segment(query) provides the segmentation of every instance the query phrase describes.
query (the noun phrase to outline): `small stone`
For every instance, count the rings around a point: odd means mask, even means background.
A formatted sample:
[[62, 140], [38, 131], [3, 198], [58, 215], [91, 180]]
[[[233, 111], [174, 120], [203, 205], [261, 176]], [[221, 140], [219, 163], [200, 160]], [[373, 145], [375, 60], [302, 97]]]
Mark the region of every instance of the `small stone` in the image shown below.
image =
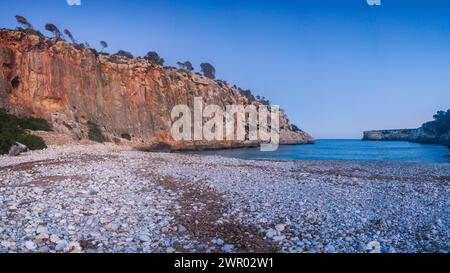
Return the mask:
[[48, 230], [46, 226], [40, 226], [36, 229], [36, 233], [39, 234], [48, 234]]
[[151, 241], [150, 237], [148, 235], [142, 234], [141, 236], [140, 234], [139, 240], [143, 242], [147, 242]]
[[70, 253], [81, 253], [82, 248], [81, 247], [79, 242], [72, 241], [74, 242], [70, 242], [68, 246]]
[[60, 240], [60, 239], [57, 235], [53, 234], [50, 236], [50, 242], [55, 243], [59, 242]]
[[278, 234], [276, 230], [272, 229], [270, 229], [266, 231], [266, 235], [268, 238], [272, 238], [276, 236]]
[[367, 244], [366, 249], [369, 253], [381, 253], [381, 246], [379, 242], [375, 241], [372, 241]]
[[42, 233], [38, 234], [35, 238], [35, 241], [39, 243], [43, 242], [47, 240], [48, 240], [49, 236], [47, 235], [49, 234]]
[[275, 229], [279, 232], [281, 232], [285, 230], [285, 225], [283, 224], [279, 224], [275, 226]]
[[34, 250], [38, 247], [37, 246], [34, 242], [30, 241], [26, 241], [28, 242], [25, 242], [25, 247], [29, 250]]
[[56, 246], [55, 249], [56, 251], [60, 251], [64, 250], [67, 246], [67, 241], [63, 240], [59, 240], [61, 241], [58, 241]]
[[185, 232], [186, 232], [187, 228], [180, 224], [178, 224], [177, 227], [178, 232], [182, 233]]
[[162, 227], [161, 230], [162, 233], [167, 233], [169, 230], [169, 228], [167, 227]]
[[106, 227], [106, 230], [112, 232], [110, 231], [115, 231], [120, 227], [116, 224], [114, 223], [110, 223], [112, 224], [108, 224]]
[[222, 251], [227, 253], [232, 251], [234, 249], [234, 245], [228, 244], [227, 244], [222, 247]]
[[277, 236], [273, 237], [273, 240], [278, 242], [281, 241], [285, 240], [286, 238], [286, 236]]
[[18, 142], [16, 142], [13, 146], [12, 144], [11, 149], [10, 147], [8, 155], [14, 157], [20, 155], [20, 154], [28, 151], [28, 147]]
[[335, 253], [336, 251], [334, 246], [332, 245], [327, 245], [324, 249], [325, 252], [330, 253]]
[[166, 252], [169, 253], [174, 253], [176, 250], [172, 247], [170, 247], [166, 249]]
[[39, 253], [46, 253], [50, 252], [50, 248], [47, 246], [42, 246], [44, 247], [40, 247], [38, 250]]
[[43, 193], [45, 190], [41, 188], [37, 187], [34, 187], [33, 190], [34, 193], [39, 194]]

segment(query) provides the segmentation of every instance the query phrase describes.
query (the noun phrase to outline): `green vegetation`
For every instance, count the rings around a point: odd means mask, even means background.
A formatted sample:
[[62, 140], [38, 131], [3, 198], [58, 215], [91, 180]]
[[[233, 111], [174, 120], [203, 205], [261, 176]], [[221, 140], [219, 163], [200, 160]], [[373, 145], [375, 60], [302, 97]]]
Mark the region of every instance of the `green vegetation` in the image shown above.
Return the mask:
[[439, 135], [438, 136], [449, 133], [450, 129], [450, 109], [446, 111], [438, 111], [436, 115], [433, 116], [434, 120], [423, 125], [424, 130], [428, 133], [435, 134]]
[[8, 152], [11, 146], [16, 142], [21, 143], [25, 145], [31, 150], [35, 150], [44, 149], [47, 147], [43, 139], [37, 136], [31, 135], [26, 133], [25, 130], [32, 130], [51, 131], [50, 127], [46, 121], [42, 119], [30, 118], [21, 118], [8, 114], [2, 109], [0, 109], [0, 154], [4, 154]]
[[165, 62], [165, 60], [159, 56], [157, 52], [151, 51], [147, 53], [147, 55], [143, 58], [145, 59], [149, 61], [149, 62], [154, 64], [163, 66]]
[[194, 69], [192, 63], [190, 61], [187, 61], [183, 62], [177, 62], [177, 66], [178, 65], [180, 70], [187, 72], [192, 72]]
[[134, 58], [133, 54], [127, 51], [121, 50], [120, 50], [115, 54], [112, 56], [119, 56], [124, 57], [130, 59]]
[[49, 23], [45, 25], [45, 29], [50, 32], [53, 33], [55, 39], [57, 40], [61, 40], [62, 36], [62, 34], [60, 30], [59, 30], [57, 26], [51, 23]]
[[301, 132], [303, 131], [299, 128], [297, 128], [299, 127], [294, 124], [292, 124], [292, 130], [295, 132]]
[[131, 141], [131, 137], [130, 134], [126, 133], [123, 133], [121, 136], [121, 138]]
[[96, 123], [94, 123], [90, 121], [88, 121], [88, 125], [87, 123], [89, 129], [88, 136], [89, 139], [96, 142], [103, 143], [107, 141], [101, 130]]
[[211, 79], [215, 79], [215, 75], [216, 71], [214, 67], [209, 63], [203, 63], [201, 64], [200, 65], [202, 73], [203, 71], [204, 76]]
[[101, 51], [102, 53], [104, 49], [108, 47], [108, 43], [104, 41], [100, 41], [101, 48], [102, 47]]
[[70, 31], [71, 30], [65, 29], [64, 32], [65, 35], [70, 39], [73, 44], [76, 44], [76, 41], [73, 35]]

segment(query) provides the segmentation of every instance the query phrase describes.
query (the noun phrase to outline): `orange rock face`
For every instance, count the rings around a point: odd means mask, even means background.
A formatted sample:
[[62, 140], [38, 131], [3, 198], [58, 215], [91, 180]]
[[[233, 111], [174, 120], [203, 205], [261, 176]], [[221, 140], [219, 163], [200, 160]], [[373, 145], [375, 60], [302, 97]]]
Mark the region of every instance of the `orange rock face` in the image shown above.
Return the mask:
[[[214, 104], [224, 107], [230, 104], [252, 104], [232, 86], [222, 82], [209, 79], [193, 73], [187, 73], [171, 68], [165, 68], [151, 64], [143, 59], [129, 59], [98, 54], [87, 48], [73, 45], [63, 41], [55, 42], [49, 39], [10, 30], [0, 30], [0, 107], [7, 109], [10, 113], [44, 118], [48, 120], [56, 132], [68, 134], [77, 139], [87, 138], [87, 121], [96, 123], [111, 140], [126, 133], [132, 136], [134, 141], [147, 143], [154, 142], [166, 142], [181, 148], [195, 148], [196, 143], [175, 143], [170, 134], [172, 108], [176, 105], [185, 104], [192, 108], [194, 97], [202, 97], [205, 104]], [[309, 143], [313, 141], [309, 135], [301, 131], [294, 132], [283, 112], [281, 118], [281, 142], [288, 144]], [[246, 145], [245, 143], [217, 142], [202, 142], [203, 147], [230, 147]]]

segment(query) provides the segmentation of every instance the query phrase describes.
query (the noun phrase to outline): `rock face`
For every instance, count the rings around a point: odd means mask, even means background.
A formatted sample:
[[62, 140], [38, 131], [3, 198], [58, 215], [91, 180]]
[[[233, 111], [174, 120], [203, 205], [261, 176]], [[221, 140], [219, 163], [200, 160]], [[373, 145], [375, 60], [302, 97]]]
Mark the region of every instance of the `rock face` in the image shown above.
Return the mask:
[[385, 130], [380, 130], [368, 131], [364, 132], [363, 140], [380, 141], [407, 141], [421, 143], [435, 144], [439, 144], [444, 145], [450, 148], [450, 131], [446, 134], [442, 135], [433, 134], [428, 132], [422, 127], [416, 129], [407, 129]]
[[[261, 104], [250, 100], [238, 93], [235, 87], [221, 81], [212, 80], [193, 73], [186, 73], [173, 68], [165, 68], [152, 64], [141, 58], [129, 59], [122, 57], [104, 55], [82, 46], [70, 44], [64, 41], [54, 41], [47, 38], [30, 35], [18, 31], [0, 30], [0, 106], [12, 114], [38, 117], [46, 119], [56, 132], [70, 135], [77, 139], [88, 138], [88, 122], [97, 124], [110, 141], [117, 141], [125, 134], [130, 135], [135, 143], [150, 143], [165, 142], [178, 149], [235, 147], [252, 145], [256, 143], [221, 141], [201, 142], [197, 143], [175, 142], [170, 135], [171, 121], [170, 113], [173, 107], [180, 104], [193, 106], [194, 97], [202, 97], [205, 104], [215, 104], [221, 107], [231, 104]], [[314, 141], [306, 132], [295, 130], [285, 115], [281, 113], [281, 144], [313, 143]]]
[[366, 140], [384, 140], [389, 141], [387, 140], [394, 141], [409, 141], [411, 137], [411, 135], [417, 130], [415, 129], [396, 129], [392, 130], [380, 130], [368, 131], [364, 132], [364, 136], [363, 139]]

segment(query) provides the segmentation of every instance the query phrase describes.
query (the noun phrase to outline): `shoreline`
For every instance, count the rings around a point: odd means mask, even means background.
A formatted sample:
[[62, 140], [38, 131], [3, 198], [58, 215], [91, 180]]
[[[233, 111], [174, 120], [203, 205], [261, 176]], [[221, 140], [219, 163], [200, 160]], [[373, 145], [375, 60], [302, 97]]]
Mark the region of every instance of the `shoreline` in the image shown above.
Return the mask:
[[0, 211], [0, 252], [257, 252], [450, 252], [450, 223], [447, 217], [450, 197], [450, 164], [385, 162], [284, 160], [244, 159], [181, 153], [152, 153], [135, 151], [123, 146], [94, 144], [81, 145], [51, 146], [45, 150], [27, 153], [15, 158], [0, 156], [0, 198], [5, 205]]

